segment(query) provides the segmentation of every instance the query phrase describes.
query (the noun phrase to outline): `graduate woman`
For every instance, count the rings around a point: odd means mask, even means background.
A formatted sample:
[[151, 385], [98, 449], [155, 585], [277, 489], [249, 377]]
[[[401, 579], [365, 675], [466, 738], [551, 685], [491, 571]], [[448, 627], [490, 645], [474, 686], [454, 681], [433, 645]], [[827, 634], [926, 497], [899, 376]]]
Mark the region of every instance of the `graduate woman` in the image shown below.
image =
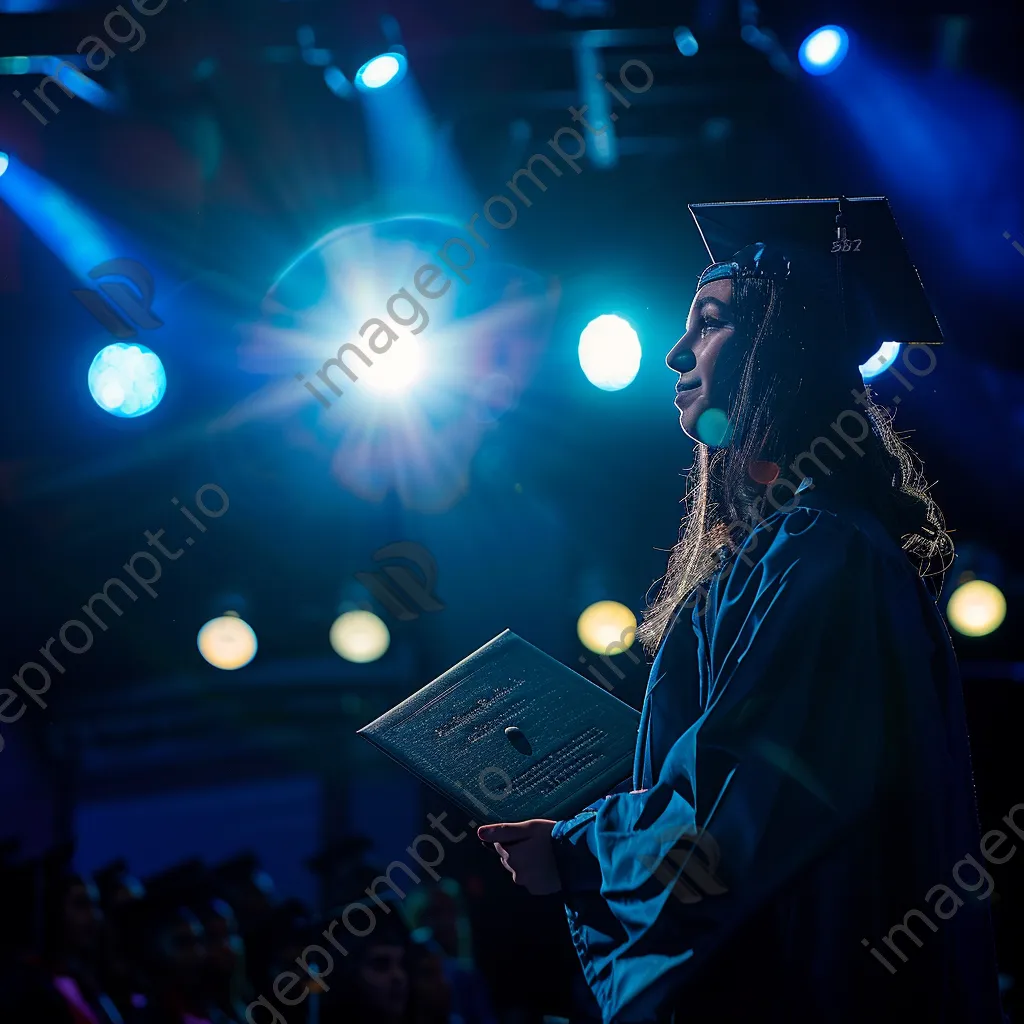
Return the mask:
[[574, 945], [606, 1022], [675, 1021], [909, 1021], [990, 1024], [1001, 1020], [988, 902], [965, 864], [965, 889], [949, 889], [951, 871], [968, 853], [979, 859], [980, 840], [960, 685], [949, 638], [930, 588], [950, 559], [950, 541], [914, 458], [893, 431], [891, 414], [871, 402], [857, 368], [886, 340], [904, 341], [905, 372], [928, 373], [941, 337], [885, 199], [713, 204], [691, 208], [713, 262], [701, 275], [682, 338], [669, 353], [682, 429], [696, 444], [681, 538], [638, 635], [655, 655], [642, 713], [632, 783], [565, 822], [539, 820], [482, 827], [516, 882], [536, 894], [562, 892]]

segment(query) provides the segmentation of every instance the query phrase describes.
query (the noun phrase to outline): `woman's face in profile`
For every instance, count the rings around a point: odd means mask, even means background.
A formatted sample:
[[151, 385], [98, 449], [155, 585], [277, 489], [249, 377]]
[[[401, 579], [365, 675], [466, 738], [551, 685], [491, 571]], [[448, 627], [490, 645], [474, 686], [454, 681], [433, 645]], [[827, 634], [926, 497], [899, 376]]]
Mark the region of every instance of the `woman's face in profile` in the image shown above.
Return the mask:
[[726, 278], [707, 283], [697, 291], [690, 309], [685, 333], [667, 355], [666, 364], [679, 375], [674, 403], [679, 410], [680, 423], [685, 433], [695, 441], [703, 441], [696, 426], [702, 414], [709, 409], [716, 408], [727, 414], [729, 397], [739, 366], [739, 354], [734, 351], [735, 314], [733, 304], [733, 280]]

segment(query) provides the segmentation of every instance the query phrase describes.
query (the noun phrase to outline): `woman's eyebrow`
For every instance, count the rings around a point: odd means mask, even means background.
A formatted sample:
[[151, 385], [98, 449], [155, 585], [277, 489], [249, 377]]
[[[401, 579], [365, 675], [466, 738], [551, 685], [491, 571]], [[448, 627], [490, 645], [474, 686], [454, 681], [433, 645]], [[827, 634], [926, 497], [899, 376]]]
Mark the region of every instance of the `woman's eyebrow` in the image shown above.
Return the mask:
[[708, 295], [697, 300], [692, 308], [689, 322], [699, 319], [707, 307], [712, 305], [717, 307], [722, 305], [721, 301], [712, 296]]

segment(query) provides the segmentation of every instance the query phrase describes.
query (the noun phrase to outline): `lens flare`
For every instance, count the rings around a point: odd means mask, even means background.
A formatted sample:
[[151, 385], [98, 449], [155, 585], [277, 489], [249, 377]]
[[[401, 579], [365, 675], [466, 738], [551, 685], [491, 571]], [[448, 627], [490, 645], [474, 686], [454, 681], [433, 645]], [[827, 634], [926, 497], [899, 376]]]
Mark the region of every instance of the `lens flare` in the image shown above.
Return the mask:
[[696, 433], [701, 441], [711, 447], [726, 447], [731, 439], [731, 426], [725, 412], [720, 409], [712, 407], [704, 411], [698, 419], [696, 426]]

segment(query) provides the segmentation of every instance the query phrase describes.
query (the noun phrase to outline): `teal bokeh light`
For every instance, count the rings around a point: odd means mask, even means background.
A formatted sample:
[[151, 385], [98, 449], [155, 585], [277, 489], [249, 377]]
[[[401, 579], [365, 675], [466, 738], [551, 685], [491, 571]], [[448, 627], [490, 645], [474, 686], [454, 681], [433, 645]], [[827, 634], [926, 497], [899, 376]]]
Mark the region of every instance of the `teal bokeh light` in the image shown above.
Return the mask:
[[709, 408], [704, 411], [698, 419], [696, 426], [697, 435], [701, 441], [711, 447], [721, 448], [727, 446], [731, 438], [731, 427], [727, 415], [719, 408]]
[[134, 418], [152, 411], [161, 401], [166, 390], [166, 374], [159, 357], [146, 346], [119, 342], [107, 346], [94, 357], [88, 372], [88, 384], [91, 395], [99, 407], [112, 415], [123, 418]]

